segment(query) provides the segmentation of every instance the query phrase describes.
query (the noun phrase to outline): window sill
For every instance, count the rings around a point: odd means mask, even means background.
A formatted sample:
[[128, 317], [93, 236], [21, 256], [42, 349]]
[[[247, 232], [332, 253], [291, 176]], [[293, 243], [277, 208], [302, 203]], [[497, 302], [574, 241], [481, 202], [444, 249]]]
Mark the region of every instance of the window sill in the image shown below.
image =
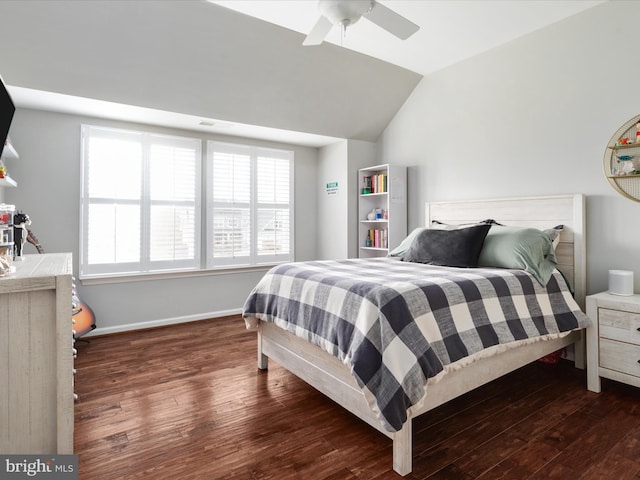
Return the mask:
[[123, 274], [106, 274], [100, 275], [80, 276], [81, 285], [92, 285], [135, 282], [168, 279], [196, 277], [246, 273], [257, 272], [265, 272], [277, 264], [264, 264], [257, 266], [235, 267], [226, 267], [179, 271], [168, 271], [141, 273]]

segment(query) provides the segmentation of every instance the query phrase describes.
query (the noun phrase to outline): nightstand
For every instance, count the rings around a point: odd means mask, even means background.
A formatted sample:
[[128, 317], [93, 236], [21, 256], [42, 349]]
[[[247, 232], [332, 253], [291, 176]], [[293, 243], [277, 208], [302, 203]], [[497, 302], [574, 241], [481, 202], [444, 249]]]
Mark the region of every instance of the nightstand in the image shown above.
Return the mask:
[[586, 296], [586, 312], [593, 324], [587, 331], [587, 389], [596, 392], [601, 392], [601, 377], [607, 378], [635, 386], [640, 388], [640, 295], [624, 296], [613, 295], [606, 292]]

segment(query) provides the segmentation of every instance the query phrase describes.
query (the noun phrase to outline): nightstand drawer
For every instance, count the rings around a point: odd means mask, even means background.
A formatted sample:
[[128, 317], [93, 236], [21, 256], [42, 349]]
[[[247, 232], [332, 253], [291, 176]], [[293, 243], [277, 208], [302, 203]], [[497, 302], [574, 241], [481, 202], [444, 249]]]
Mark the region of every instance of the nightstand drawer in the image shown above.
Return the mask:
[[601, 338], [599, 343], [600, 351], [599, 362], [601, 367], [612, 370], [635, 376], [640, 378], [640, 346]]
[[640, 345], [640, 314], [617, 310], [613, 310], [604, 308], [600, 308], [598, 312], [599, 329], [600, 337]]

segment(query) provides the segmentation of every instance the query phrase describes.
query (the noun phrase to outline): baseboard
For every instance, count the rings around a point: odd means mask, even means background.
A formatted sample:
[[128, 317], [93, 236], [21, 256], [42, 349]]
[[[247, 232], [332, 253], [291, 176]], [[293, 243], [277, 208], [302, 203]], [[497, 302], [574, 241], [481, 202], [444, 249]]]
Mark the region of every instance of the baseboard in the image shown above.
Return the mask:
[[115, 333], [171, 325], [190, 322], [233, 315], [237, 315], [242, 313], [242, 309], [232, 309], [230, 310], [204, 313], [163, 319], [119, 325], [111, 327], [98, 327], [90, 332], [82, 336], [82, 338], [89, 338], [93, 336], [105, 335]]

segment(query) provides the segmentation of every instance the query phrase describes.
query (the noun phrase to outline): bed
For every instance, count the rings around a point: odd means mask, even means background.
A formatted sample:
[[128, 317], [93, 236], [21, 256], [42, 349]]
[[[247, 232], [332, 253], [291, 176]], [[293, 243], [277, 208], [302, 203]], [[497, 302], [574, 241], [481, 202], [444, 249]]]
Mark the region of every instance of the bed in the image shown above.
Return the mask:
[[[415, 264], [387, 258], [346, 260], [339, 262], [314, 262], [289, 264], [272, 269], [250, 295], [243, 312], [247, 327], [258, 329], [258, 367], [266, 370], [269, 357], [390, 438], [393, 443], [393, 469], [400, 475], [407, 475], [412, 470], [412, 419], [450, 400], [542, 357], [571, 345], [577, 367], [584, 367], [584, 344], [582, 331], [589, 321], [583, 313], [585, 293], [584, 197], [580, 194], [555, 196], [427, 203], [425, 207], [425, 225], [431, 225], [434, 220], [446, 225], [477, 224], [482, 218], [514, 227], [529, 227], [541, 230], [557, 225], [564, 225], [555, 250], [557, 266], [547, 286], [551, 300], [536, 304], [533, 312], [517, 320], [521, 330], [538, 329], [538, 337], [518, 336], [510, 326], [506, 335], [514, 336], [513, 340], [488, 342], [477, 349], [472, 345], [485, 343], [482, 332], [487, 326], [476, 319], [487, 317], [486, 323], [501, 325], [488, 305], [503, 302], [503, 296], [487, 300], [461, 295], [466, 299], [467, 323], [481, 323], [468, 328], [473, 340], [466, 342], [466, 331], [456, 331], [435, 341], [424, 319], [436, 311], [434, 297], [428, 297], [427, 307], [415, 306], [414, 296], [425, 292], [425, 296], [444, 291], [471, 291], [503, 288], [505, 283], [513, 282], [513, 288], [535, 291], [531, 297], [542, 298], [541, 287], [529, 273], [492, 268], [465, 269]], [[402, 302], [385, 300], [387, 286], [373, 288], [375, 298], [385, 298], [377, 305], [370, 295], [366, 303], [351, 308], [360, 323], [347, 334], [336, 334], [314, 321], [312, 326], [285, 324], [279, 318], [294, 307], [267, 289], [287, 289], [287, 302], [292, 301], [299, 307], [309, 295], [299, 277], [310, 278], [317, 284], [330, 283], [323, 295], [314, 290], [310, 296], [341, 296], [340, 308], [352, 301], [342, 290], [355, 291], [382, 272], [386, 271], [393, 290], [401, 290]], [[390, 378], [401, 378], [410, 370], [418, 370], [423, 382], [413, 379], [399, 386], [388, 387], [381, 370]], [[401, 331], [385, 319], [392, 316], [392, 311], [399, 311], [399, 318], [416, 317], [410, 321], [402, 320], [402, 332], [410, 331], [399, 342], [391, 330]], [[371, 342], [385, 344], [383, 350], [378, 346], [380, 366], [367, 370]], [[359, 340], [357, 350], [341, 344], [361, 337], [362, 321], [377, 338]], [[271, 298], [271, 312], [262, 312], [258, 306], [266, 298]], [[376, 318], [383, 318], [385, 325], [373, 328], [368, 311]], [[317, 313], [311, 305], [299, 317], [315, 318]], [[448, 288], [450, 276], [458, 283], [461, 277], [465, 287]], [[550, 304], [559, 309], [552, 322], [548, 322]], [[399, 361], [396, 355], [414, 358], [415, 365]], [[415, 285], [404, 280], [417, 273], [421, 278]], [[338, 323], [343, 323], [344, 313], [332, 312]], [[458, 344], [470, 351], [467, 356], [457, 353]], [[328, 267], [341, 271], [338, 276], [324, 271]], [[450, 312], [460, 309], [453, 303], [443, 309]], [[573, 289], [573, 295], [566, 291], [564, 278]], [[405, 347], [410, 343], [412, 351], [409, 355]], [[441, 355], [452, 357], [445, 362]], [[536, 308], [546, 311], [543, 316]]]

